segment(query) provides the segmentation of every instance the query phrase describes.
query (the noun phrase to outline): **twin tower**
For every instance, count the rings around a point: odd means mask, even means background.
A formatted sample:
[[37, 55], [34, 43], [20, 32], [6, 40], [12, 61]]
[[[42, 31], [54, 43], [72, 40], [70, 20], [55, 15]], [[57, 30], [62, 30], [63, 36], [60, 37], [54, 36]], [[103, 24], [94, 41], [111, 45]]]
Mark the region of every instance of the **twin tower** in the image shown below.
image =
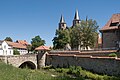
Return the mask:
[[[59, 30], [62, 29], [60, 30], [64, 30], [68, 27], [67, 26], [64, 19], [62, 15], [61, 14], [61, 18], [59, 24]], [[71, 26], [75, 26], [76, 24], [80, 24], [80, 20], [78, 12], [78, 10], [76, 10], [73, 22], [73, 25]]]

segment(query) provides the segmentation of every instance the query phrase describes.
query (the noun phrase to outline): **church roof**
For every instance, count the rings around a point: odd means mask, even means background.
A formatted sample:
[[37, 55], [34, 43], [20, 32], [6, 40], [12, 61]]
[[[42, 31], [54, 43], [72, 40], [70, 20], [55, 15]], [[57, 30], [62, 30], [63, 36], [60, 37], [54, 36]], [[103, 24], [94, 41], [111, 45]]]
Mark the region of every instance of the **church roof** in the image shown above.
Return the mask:
[[65, 23], [64, 17], [61, 15], [60, 23]]
[[105, 26], [101, 28], [103, 29], [99, 30], [101, 31], [109, 30], [118, 29], [120, 25], [120, 13], [116, 14], [113, 14], [112, 16]]
[[75, 20], [79, 20], [79, 17], [78, 10], [76, 10], [74, 18]]

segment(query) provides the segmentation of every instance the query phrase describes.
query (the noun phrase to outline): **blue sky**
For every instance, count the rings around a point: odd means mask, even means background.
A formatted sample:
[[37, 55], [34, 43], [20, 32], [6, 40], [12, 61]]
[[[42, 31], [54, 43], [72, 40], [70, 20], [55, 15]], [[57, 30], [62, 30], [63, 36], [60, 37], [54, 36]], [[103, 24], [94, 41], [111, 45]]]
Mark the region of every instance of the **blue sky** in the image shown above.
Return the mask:
[[75, 10], [78, 9], [80, 18], [85, 20], [85, 19], [87, 15], [89, 19], [93, 19], [96, 20], [101, 29], [101, 27], [103, 27], [113, 14], [118, 13], [120, 13], [120, 0], [0, 0], [0, 40], [2, 40], [6, 37], [11, 37], [14, 41], [19, 40], [27, 40], [30, 44], [31, 39], [36, 36], [39, 35], [40, 35], [40, 37], [46, 41], [46, 45], [49, 46], [53, 45], [52, 44], [52, 40], [55, 35], [55, 32], [58, 27], [58, 25], [60, 18], [61, 14], [63, 15], [65, 20], [67, 24], [67, 26], [71, 26], [73, 18], [74, 18]]

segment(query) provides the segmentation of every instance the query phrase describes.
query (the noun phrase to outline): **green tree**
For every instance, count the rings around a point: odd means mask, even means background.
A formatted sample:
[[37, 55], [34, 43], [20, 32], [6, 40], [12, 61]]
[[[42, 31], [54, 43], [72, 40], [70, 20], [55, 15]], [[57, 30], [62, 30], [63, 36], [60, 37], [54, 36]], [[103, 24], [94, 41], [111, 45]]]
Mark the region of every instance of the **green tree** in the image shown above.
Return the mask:
[[28, 54], [32, 49], [32, 46], [31, 45], [27, 45]]
[[94, 48], [95, 45], [97, 40], [98, 32], [97, 33], [98, 27], [97, 22], [94, 20], [90, 19], [85, 21], [83, 20], [82, 20], [80, 25], [73, 26], [73, 28], [71, 28], [71, 44], [72, 48], [77, 48], [78, 50], [79, 47], [84, 49], [88, 49], [88, 47], [93, 48]]
[[33, 50], [38, 47], [45, 44], [45, 40], [42, 40], [39, 35], [37, 36], [34, 37], [34, 39], [33, 37], [31, 42], [32, 46], [32, 50]]
[[8, 37], [7, 37], [3, 40], [13, 42], [12, 38]]
[[13, 52], [14, 55], [20, 55], [19, 51], [16, 49], [14, 49]]
[[56, 32], [55, 36], [53, 40], [53, 49], [64, 49], [66, 44], [71, 42], [70, 41], [69, 29], [65, 29], [67, 30], [56, 30]]
[[81, 33], [82, 35], [81, 29], [79, 23], [78, 25], [74, 25], [76, 26], [70, 28], [70, 39], [71, 41], [70, 42], [71, 48], [76, 50], [76, 48], [77, 50], [80, 44], [81, 46]]

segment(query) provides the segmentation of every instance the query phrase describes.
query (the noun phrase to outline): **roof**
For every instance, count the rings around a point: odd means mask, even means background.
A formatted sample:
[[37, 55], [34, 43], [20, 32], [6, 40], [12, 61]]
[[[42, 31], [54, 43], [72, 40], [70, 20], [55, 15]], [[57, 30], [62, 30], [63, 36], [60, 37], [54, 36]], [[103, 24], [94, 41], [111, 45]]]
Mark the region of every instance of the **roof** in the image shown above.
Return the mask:
[[14, 42], [6, 41], [6, 43], [14, 48], [19, 48], [26, 49], [28, 48], [24, 45], [19, 43]]
[[61, 16], [60, 23], [65, 23], [65, 21], [62, 15]]
[[0, 45], [1, 45], [3, 41], [1, 39], [0, 41]]
[[78, 10], [76, 10], [74, 18], [75, 20], [79, 20], [79, 17]]
[[100, 31], [111, 30], [120, 28], [117, 26], [119, 25], [115, 25], [111, 26], [112, 22], [114, 25], [114, 23], [118, 23], [120, 26], [120, 13], [116, 14], [113, 14], [112, 16], [105, 26], [103, 27], [102, 28]]
[[17, 40], [16, 42], [24, 45], [28, 45], [28, 42], [25, 40]]
[[36, 48], [34, 49], [36, 50], [50, 50], [49, 47], [45, 46], [40, 46]]

